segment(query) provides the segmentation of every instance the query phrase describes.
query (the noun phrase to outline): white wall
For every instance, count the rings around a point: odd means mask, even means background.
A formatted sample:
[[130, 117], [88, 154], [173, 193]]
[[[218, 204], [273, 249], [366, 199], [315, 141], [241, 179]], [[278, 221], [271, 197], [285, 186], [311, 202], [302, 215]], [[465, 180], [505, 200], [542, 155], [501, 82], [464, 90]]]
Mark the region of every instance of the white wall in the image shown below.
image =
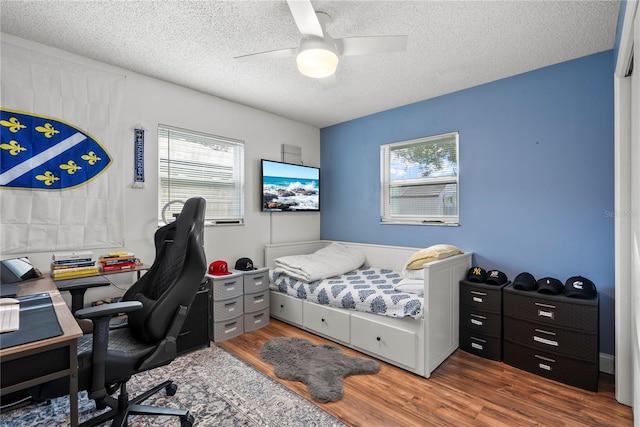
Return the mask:
[[[260, 158], [280, 160], [282, 142], [302, 147], [302, 158], [306, 165], [320, 166], [320, 134], [317, 128], [172, 84], [94, 61], [9, 35], [0, 34], [2, 42], [21, 46], [72, 62], [115, 73], [126, 75], [125, 141], [124, 158], [114, 160], [124, 162], [125, 203], [127, 207], [125, 222], [125, 249], [134, 252], [146, 263], [152, 263], [154, 254], [153, 235], [157, 227], [158, 184], [157, 169], [157, 127], [159, 123], [245, 141], [245, 226], [208, 226], [205, 231], [205, 250], [208, 262], [221, 258], [233, 265], [236, 259], [245, 256], [251, 258], [257, 266], [263, 264], [263, 246], [268, 243], [318, 239], [320, 235], [320, 213], [260, 213]], [[145, 127], [145, 189], [130, 189], [133, 179], [133, 129], [138, 123]], [[49, 271], [51, 252], [43, 253], [25, 253], [42, 271]], [[100, 295], [87, 295], [87, 300], [99, 299]], [[98, 253], [108, 252], [103, 248]]]

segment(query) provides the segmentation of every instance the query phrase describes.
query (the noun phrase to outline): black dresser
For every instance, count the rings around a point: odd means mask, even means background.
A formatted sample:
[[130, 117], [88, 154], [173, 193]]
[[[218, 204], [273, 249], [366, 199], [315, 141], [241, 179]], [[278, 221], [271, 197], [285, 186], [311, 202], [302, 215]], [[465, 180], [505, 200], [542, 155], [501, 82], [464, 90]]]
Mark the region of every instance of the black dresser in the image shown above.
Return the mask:
[[468, 352], [485, 358], [499, 361], [502, 360], [502, 288], [506, 285], [497, 285], [478, 283], [462, 280], [460, 284], [460, 295], [459, 344], [460, 348]]
[[563, 295], [550, 295], [537, 292], [514, 289], [511, 284], [503, 288], [503, 359], [505, 363], [538, 375], [587, 390], [597, 391], [599, 367], [599, 296], [592, 299], [584, 299], [570, 298]]

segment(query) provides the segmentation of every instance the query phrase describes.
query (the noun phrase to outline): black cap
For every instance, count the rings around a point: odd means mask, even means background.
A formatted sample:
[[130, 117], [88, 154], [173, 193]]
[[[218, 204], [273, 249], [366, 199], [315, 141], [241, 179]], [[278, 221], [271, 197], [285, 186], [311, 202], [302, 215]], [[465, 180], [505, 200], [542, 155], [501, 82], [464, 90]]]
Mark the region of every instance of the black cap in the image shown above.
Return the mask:
[[473, 267], [471, 268], [470, 268], [467, 274], [467, 280], [471, 282], [482, 283], [484, 283], [486, 279], [486, 271], [483, 269], [479, 267]]
[[566, 296], [570, 297], [586, 299], [591, 299], [597, 297], [597, 292], [595, 284], [590, 280], [584, 277], [580, 276], [575, 276], [568, 279], [565, 284], [564, 288]]
[[245, 271], [255, 270], [257, 268], [254, 268], [253, 263], [251, 259], [244, 257], [246, 258], [241, 258], [236, 261], [234, 269], [236, 270]]
[[562, 283], [557, 279], [550, 277], [546, 277], [537, 281], [538, 292], [551, 294], [556, 295], [562, 293], [564, 288]]
[[498, 270], [491, 270], [487, 272], [486, 284], [490, 284], [497, 285], [502, 285], [506, 284], [508, 280], [506, 274]]
[[529, 291], [537, 289], [537, 285], [536, 280], [533, 275], [527, 272], [519, 273], [515, 278], [513, 282], [513, 289], [519, 289]]

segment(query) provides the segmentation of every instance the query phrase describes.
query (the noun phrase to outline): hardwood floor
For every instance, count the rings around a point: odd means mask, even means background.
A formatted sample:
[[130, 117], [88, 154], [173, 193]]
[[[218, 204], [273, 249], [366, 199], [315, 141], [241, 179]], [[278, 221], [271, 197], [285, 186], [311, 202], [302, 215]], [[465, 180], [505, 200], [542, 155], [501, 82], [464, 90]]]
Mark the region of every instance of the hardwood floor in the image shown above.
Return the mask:
[[[349, 426], [375, 427], [414, 426], [633, 426], [633, 417], [631, 408], [616, 402], [613, 376], [601, 373], [598, 393], [586, 391], [536, 376], [502, 363], [488, 360], [457, 350], [427, 379], [382, 362], [380, 372], [374, 375], [358, 375], [347, 377], [344, 382], [344, 397], [340, 401], [324, 404], [314, 403]], [[309, 400], [313, 402], [303, 383], [281, 380], [274, 376], [272, 365], [261, 361], [258, 356], [261, 346], [270, 338], [281, 336], [293, 336], [304, 337], [315, 343], [331, 343], [329, 341], [272, 318], [271, 323], [262, 329], [217, 344], [225, 349]], [[368, 356], [340, 346], [345, 354], [363, 357]]]

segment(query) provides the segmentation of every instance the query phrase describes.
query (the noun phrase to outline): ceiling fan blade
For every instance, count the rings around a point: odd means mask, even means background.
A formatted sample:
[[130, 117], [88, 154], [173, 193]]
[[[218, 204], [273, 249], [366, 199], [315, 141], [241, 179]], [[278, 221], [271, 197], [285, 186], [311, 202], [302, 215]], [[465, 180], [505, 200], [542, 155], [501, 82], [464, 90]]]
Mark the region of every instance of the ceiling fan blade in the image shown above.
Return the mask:
[[289, 48], [287, 49], [281, 49], [251, 54], [235, 57], [234, 59], [240, 62], [244, 62], [258, 60], [266, 60], [286, 58], [295, 57], [297, 52], [297, 48]]
[[365, 55], [382, 53], [406, 51], [408, 36], [403, 35], [397, 36], [372, 36], [350, 37], [335, 40], [336, 44], [343, 55]]
[[322, 27], [311, 4], [310, 0], [286, 0], [299, 30], [304, 35], [313, 35], [319, 37], [324, 37]]

